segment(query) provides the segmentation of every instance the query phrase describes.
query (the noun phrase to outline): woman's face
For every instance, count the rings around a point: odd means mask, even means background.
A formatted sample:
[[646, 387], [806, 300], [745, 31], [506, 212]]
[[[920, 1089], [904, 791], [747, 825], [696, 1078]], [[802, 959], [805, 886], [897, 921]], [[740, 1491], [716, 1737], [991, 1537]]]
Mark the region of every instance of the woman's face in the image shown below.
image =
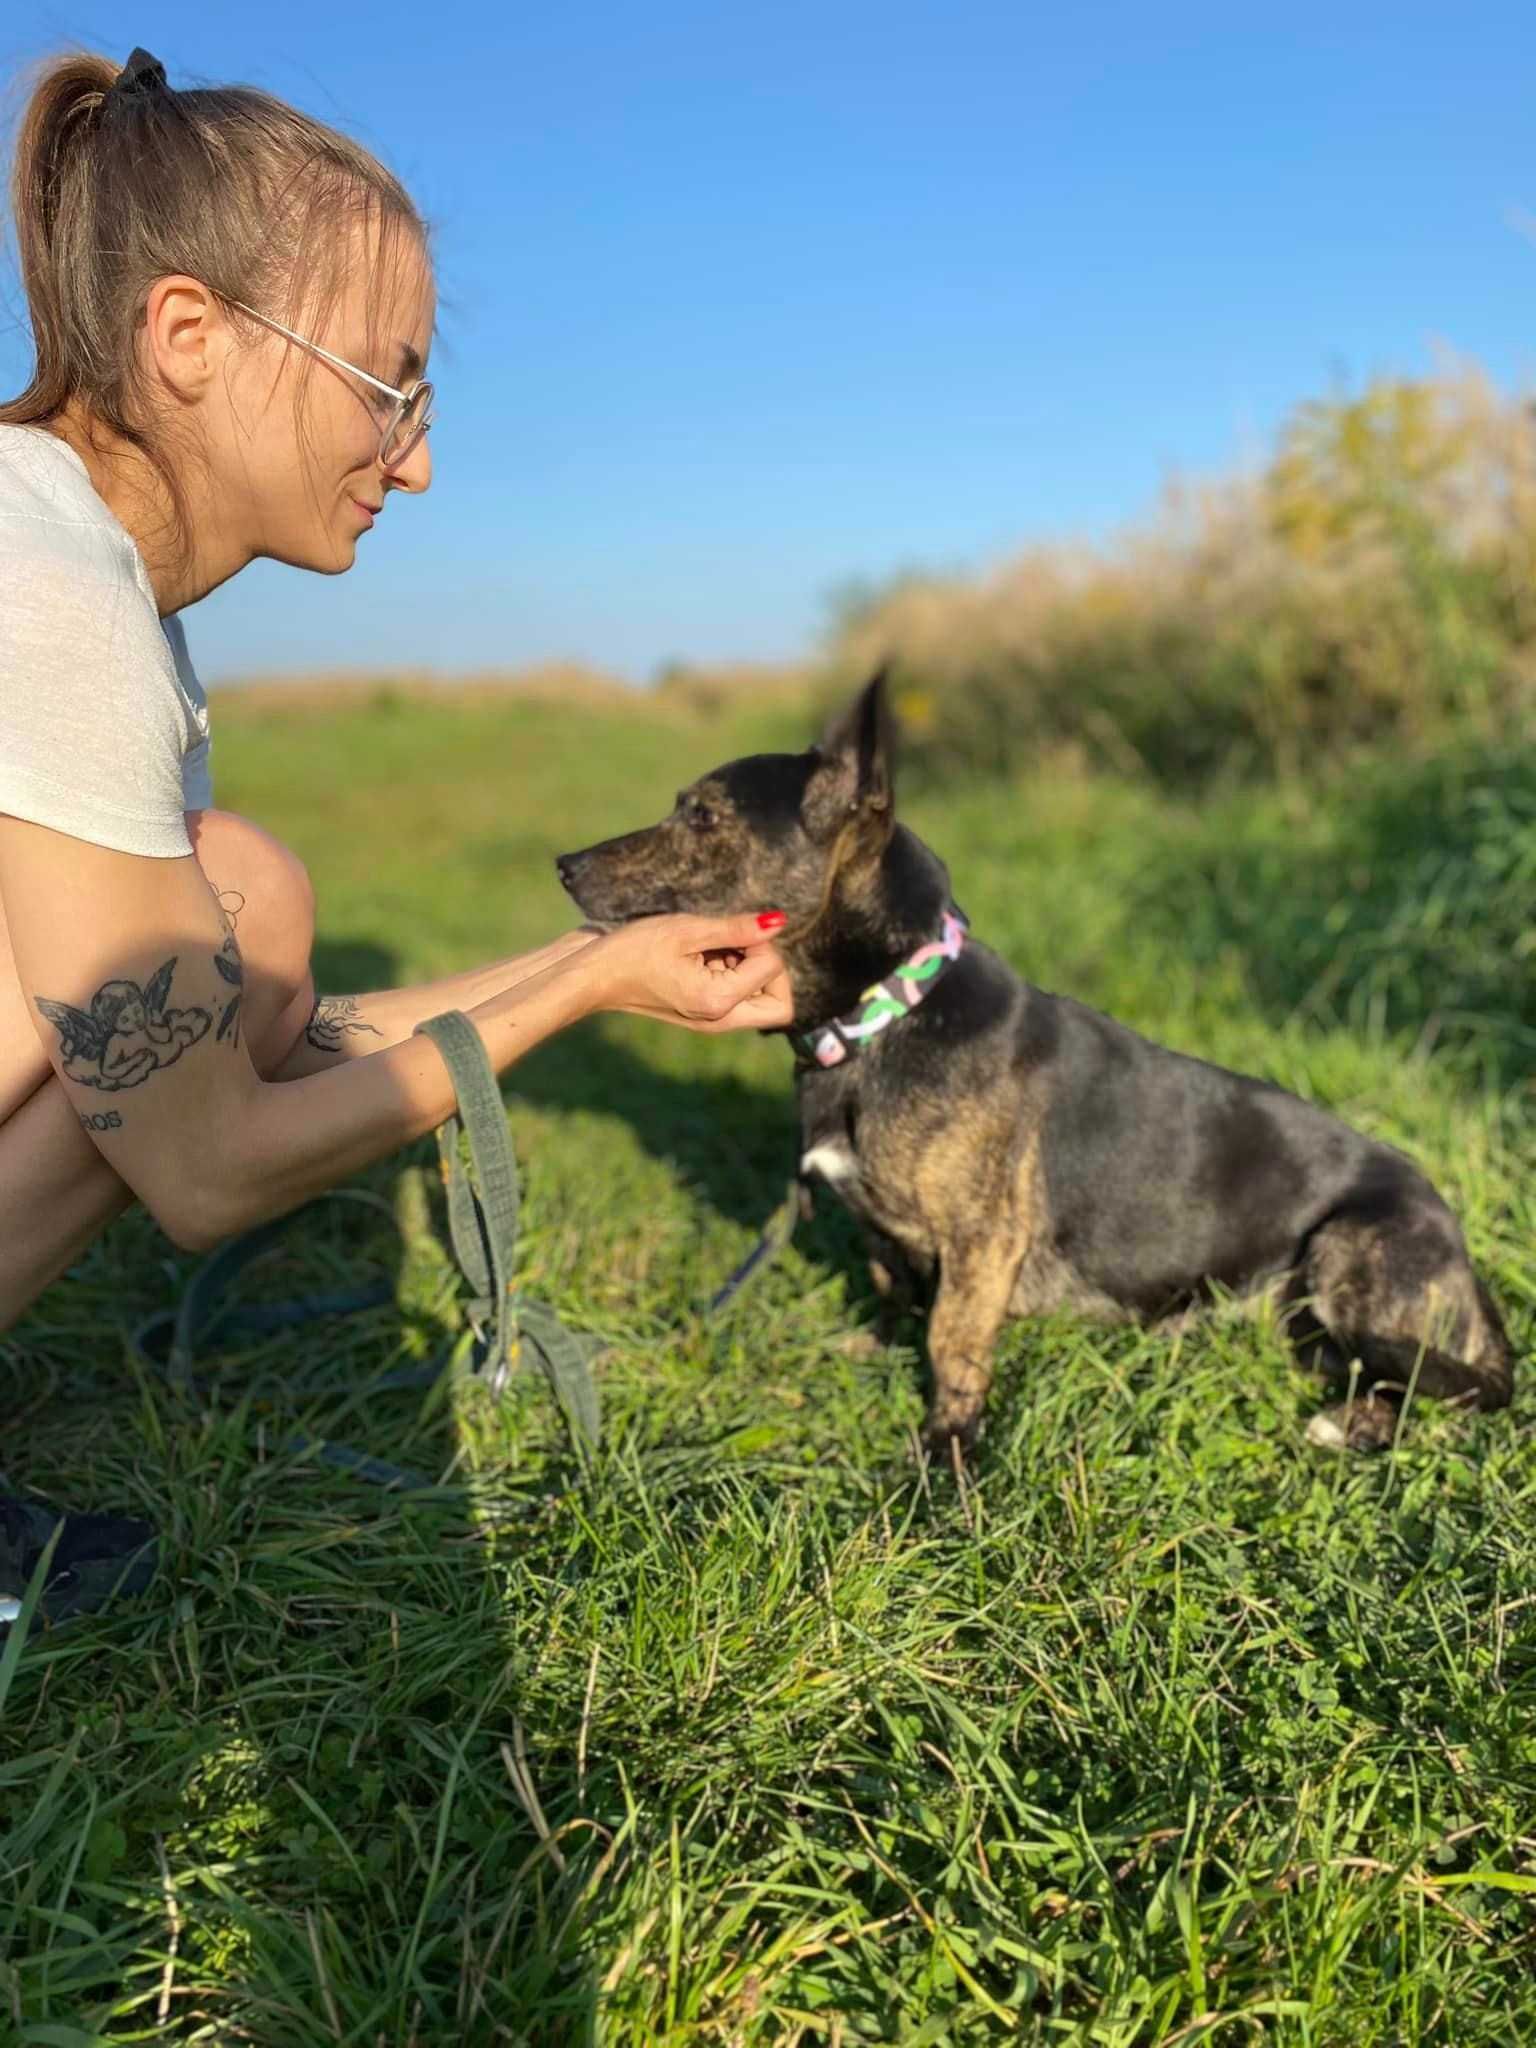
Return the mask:
[[[352, 566], [359, 540], [372, 526], [392, 491], [422, 492], [432, 478], [428, 437], [389, 469], [380, 462], [380, 434], [395, 405], [388, 396], [269, 330], [259, 327], [251, 340], [232, 348], [222, 404], [207, 421], [210, 456], [217, 482], [250, 523], [238, 539], [252, 554], [323, 573], [338, 573]], [[386, 264], [365, 260], [349, 264], [350, 280], [315, 326], [279, 314], [299, 334], [403, 392], [424, 376], [435, 316], [435, 289], [425, 253], [413, 239]]]

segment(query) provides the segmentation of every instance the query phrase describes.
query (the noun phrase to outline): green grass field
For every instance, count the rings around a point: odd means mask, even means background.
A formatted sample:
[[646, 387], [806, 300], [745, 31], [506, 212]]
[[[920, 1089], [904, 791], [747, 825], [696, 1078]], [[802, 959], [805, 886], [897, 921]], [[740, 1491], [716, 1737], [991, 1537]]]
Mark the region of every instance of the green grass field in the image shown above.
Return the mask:
[[[1333, 1461], [1300, 1440], [1318, 1394], [1270, 1327], [1222, 1320], [1181, 1336], [1053, 1322], [1007, 1335], [983, 1451], [965, 1488], [909, 1462], [922, 1385], [915, 1351], [850, 1352], [872, 1309], [849, 1229], [824, 1213], [717, 1324], [698, 1305], [750, 1245], [794, 1158], [788, 1061], [782, 1046], [604, 1019], [543, 1050], [509, 1079], [525, 1179], [524, 1282], [605, 1339], [606, 1448], [584, 1481], [538, 1387], [492, 1409], [478, 1388], [369, 1395], [376, 1374], [438, 1353], [459, 1325], [453, 1276], [430, 1225], [429, 1146], [369, 1175], [404, 1227], [341, 1212], [250, 1277], [250, 1293], [286, 1294], [383, 1266], [397, 1305], [217, 1360], [217, 1395], [189, 1401], [132, 1368], [124, 1332], [175, 1297], [192, 1263], [131, 1216], [3, 1343], [6, 1469], [45, 1497], [148, 1514], [163, 1532], [164, 1571], [143, 1601], [29, 1644], [0, 1707], [0, 2035], [53, 2048], [144, 2039], [260, 2043], [1064, 2043], [1505, 2044], [1536, 2039], [1536, 1394], [1487, 1420], [1417, 1409], [1396, 1454]], [[923, 794], [908, 815], [945, 854], [974, 927], [1035, 980], [1093, 1001], [1167, 1042], [1272, 1076], [1410, 1150], [1455, 1201], [1525, 1354], [1536, 1296], [1530, 1075], [1536, 1070], [1536, 755], [1485, 752], [1421, 767], [1369, 763], [1317, 793], [1274, 787], [1181, 803], [1107, 780], [1049, 778]], [[291, 840], [318, 883], [321, 985], [335, 993], [421, 978], [534, 943], [567, 921], [550, 855], [660, 812], [680, 780], [734, 752], [804, 739], [783, 705], [718, 717], [468, 697], [429, 705], [383, 693], [338, 705], [218, 702], [220, 796]], [[282, 1449], [302, 1427], [444, 1477], [443, 1490], [405, 1503]]]

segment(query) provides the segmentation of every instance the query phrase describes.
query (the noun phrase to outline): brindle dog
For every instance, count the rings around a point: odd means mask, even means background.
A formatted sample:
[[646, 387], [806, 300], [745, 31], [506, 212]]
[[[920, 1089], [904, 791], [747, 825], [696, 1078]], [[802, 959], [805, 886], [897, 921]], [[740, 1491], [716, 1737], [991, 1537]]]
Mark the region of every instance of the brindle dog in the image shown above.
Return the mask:
[[[993, 1345], [1004, 1319], [1063, 1306], [1114, 1319], [1162, 1320], [1225, 1296], [1277, 1295], [1298, 1351], [1348, 1382], [1350, 1399], [1313, 1417], [1308, 1437], [1334, 1447], [1390, 1443], [1406, 1390], [1489, 1410], [1511, 1399], [1512, 1347], [1448, 1206], [1409, 1159], [1276, 1086], [1162, 1048], [1093, 1009], [1026, 984], [986, 946], [971, 939], [924, 1000], [837, 1066], [798, 1065], [802, 1173], [828, 1182], [864, 1225], [877, 1293], [896, 1309], [937, 1276], [928, 1335], [932, 1380], [926, 1442], [943, 1457], [974, 1439], [992, 1373]], [[837, 1017], [938, 933], [951, 893], [945, 864], [893, 816], [890, 728], [881, 678], [810, 752], [736, 759], [693, 784], [662, 823], [558, 859], [560, 880], [590, 919], [608, 925], [667, 911], [728, 914], [773, 905], [789, 914], [778, 944], [792, 978], [798, 1033]]]

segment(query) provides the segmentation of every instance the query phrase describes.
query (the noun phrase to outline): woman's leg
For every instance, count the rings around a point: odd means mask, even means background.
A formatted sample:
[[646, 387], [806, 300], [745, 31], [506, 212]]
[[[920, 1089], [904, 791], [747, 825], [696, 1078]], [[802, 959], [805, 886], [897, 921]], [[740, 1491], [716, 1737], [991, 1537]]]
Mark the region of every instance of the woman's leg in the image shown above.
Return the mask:
[[[7, 1111], [0, 1125], [0, 1331], [9, 1326], [134, 1198], [81, 1129], [43, 1050], [18, 983], [0, 915], [0, 1109]], [[237, 929], [245, 973], [242, 1023], [258, 1072], [270, 1073], [288, 1056], [312, 1011], [314, 996], [309, 960], [314, 928], [314, 900], [306, 872], [296, 856], [250, 823], [228, 812], [206, 811], [188, 815], [195, 856]]]

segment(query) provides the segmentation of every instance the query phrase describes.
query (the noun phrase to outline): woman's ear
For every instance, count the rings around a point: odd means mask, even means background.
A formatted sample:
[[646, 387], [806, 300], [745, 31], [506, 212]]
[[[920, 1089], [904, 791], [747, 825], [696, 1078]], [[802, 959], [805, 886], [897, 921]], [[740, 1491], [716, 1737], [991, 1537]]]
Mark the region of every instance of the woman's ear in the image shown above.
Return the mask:
[[145, 307], [143, 347], [147, 357], [146, 366], [158, 387], [182, 403], [195, 403], [209, 387], [227, 355], [233, 336], [225, 306], [210, 288], [190, 276], [174, 275], [158, 279], [149, 292]]

